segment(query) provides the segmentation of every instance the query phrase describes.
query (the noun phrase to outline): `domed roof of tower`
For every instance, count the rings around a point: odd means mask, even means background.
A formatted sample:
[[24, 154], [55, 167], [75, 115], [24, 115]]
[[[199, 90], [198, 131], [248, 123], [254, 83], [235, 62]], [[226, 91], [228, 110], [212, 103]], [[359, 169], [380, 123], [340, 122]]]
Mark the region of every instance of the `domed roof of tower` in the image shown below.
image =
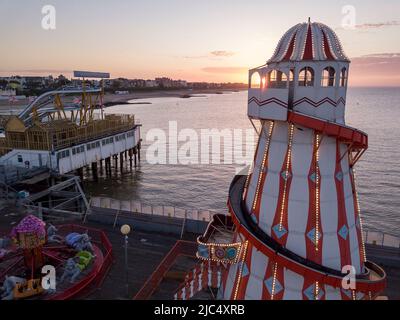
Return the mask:
[[272, 57], [267, 63], [275, 63], [285, 61], [301, 61], [310, 60], [319, 61], [330, 60], [345, 61], [349, 62], [349, 59], [344, 52], [341, 44], [335, 32], [331, 28], [321, 23], [313, 22], [312, 24], [310, 19], [308, 23], [300, 23], [294, 26], [285, 33], [279, 42], [277, 47]]

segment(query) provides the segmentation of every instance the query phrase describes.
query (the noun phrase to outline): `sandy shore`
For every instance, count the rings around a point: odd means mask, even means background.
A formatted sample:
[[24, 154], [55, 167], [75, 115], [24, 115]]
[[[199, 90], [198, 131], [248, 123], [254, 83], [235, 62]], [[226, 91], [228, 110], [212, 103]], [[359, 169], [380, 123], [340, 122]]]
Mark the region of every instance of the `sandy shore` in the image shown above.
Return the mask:
[[123, 95], [109, 94], [105, 95], [105, 103], [114, 105], [120, 103], [125, 103], [131, 100], [140, 99], [152, 98], [169, 97], [174, 97], [189, 98], [194, 95], [209, 94], [222, 94], [234, 91], [232, 90], [205, 89], [204, 89], [202, 90], [169, 90], [145, 91], [141, 91], [130, 94]]
[[[232, 90], [205, 89], [201, 90], [166, 90], [144, 91], [138, 91], [130, 94], [122, 95], [110, 94], [106, 94], [104, 99], [104, 103], [109, 106], [114, 105], [121, 103], [122, 104], [126, 103], [131, 100], [138, 99], [154, 98], [167, 97], [174, 97], [189, 98], [193, 95], [206, 94], [222, 94], [234, 91]], [[25, 108], [29, 103], [28, 99], [23, 99], [25, 100], [20, 100], [12, 104], [7, 100], [0, 100], [0, 113], [3, 113], [12, 111], [17, 113]]]

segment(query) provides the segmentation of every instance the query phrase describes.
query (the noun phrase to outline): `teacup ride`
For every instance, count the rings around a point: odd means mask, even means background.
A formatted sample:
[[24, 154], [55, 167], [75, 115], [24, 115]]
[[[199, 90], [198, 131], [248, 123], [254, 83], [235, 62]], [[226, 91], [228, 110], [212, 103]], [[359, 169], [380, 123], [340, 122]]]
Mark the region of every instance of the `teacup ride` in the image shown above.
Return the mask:
[[[103, 231], [76, 225], [51, 226], [46, 229], [46, 223], [35, 216], [30, 215], [24, 218], [10, 233], [10, 238], [14, 241], [6, 248], [2, 248], [4, 253], [0, 260], [0, 299], [12, 300], [25, 299], [39, 299], [62, 300], [76, 297], [98, 287], [108, 272], [112, 262], [112, 247], [107, 237]], [[44, 272], [53, 266], [56, 274], [55, 283], [55, 288], [47, 285], [52, 274]], [[59, 233], [55, 238], [55, 229]], [[67, 240], [74, 238], [73, 243]], [[55, 242], [54, 238], [61, 239]], [[52, 237], [48, 236], [49, 231]]]

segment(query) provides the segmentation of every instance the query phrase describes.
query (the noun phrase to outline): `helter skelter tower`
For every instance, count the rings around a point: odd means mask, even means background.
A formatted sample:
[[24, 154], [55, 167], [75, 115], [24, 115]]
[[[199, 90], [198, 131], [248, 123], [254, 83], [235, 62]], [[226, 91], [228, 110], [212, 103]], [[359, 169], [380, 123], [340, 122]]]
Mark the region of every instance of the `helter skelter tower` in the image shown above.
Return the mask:
[[[220, 299], [306, 299], [310, 300], [331, 299], [374, 299], [386, 286], [386, 275], [382, 269], [366, 259], [359, 205], [356, 189], [354, 166], [368, 146], [368, 138], [365, 133], [345, 125], [345, 108], [349, 62], [336, 35], [326, 24], [308, 22], [297, 24], [285, 33], [268, 63], [249, 72], [249, 84], [248, 116], [258, 130], [259, 138], [253, 165], [248, 176], [236, 176], [230, 187], [228, 205], [232, 221], [235, 226], [234, 237], [230, 243], [216, 235], [221, 223], [212, 222], [204, 236], [199, 238], [199, 258], [224, 265], [219, 292]], [[353, 266], [356, 272], [355, 287], [342, 287], [343, 266]]]

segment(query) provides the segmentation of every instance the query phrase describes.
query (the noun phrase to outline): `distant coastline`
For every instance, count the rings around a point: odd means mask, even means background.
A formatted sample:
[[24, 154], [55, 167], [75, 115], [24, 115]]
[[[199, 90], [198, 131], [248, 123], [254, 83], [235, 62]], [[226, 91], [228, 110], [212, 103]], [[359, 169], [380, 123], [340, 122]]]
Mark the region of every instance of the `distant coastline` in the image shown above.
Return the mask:
[[135, 100], [153, 98], [159, 98], [172, 97], [185, 99], [189, 98], [203, 94], [224, 94], [232, 92], [238, 92], [246, 90], [244, 89], [239, 90], [237, 89], [195, 89], [191, 90], [183, 89], [178, 90], [165, 90], [143, 91], [138, 91], [138, 92], [120, 95], [114, 94], [106, 94], [104, 98], [105, 99], [104, 104], [107, 108], [108, 107], [116, 105], [131, 104], [149, 104], [145, 102], [129, 102]]
[[[114, 94], [106, 93], [104, 97], [104, 105], [108, 107], [116, 105], [133, 104], [150, 104], [145, 102], [129, 102], [135, 100], [151, 98], [176, 97], [179, 98], [189, 98], [203, 94], [223, 94], [231, 92], [238, 92], [246, 89], [191, 89], [165, 90], [159, 89], [161, 90], [141, 91], [137, 91], [133, 93], [123, 94]], [[29, 104], [29, 99], [22, 99], [10, 104], [9, 100], [0, 100], [0, 111], [7, 111], [11, 110], [16, 111], [23, 110], [24, 107]]]

